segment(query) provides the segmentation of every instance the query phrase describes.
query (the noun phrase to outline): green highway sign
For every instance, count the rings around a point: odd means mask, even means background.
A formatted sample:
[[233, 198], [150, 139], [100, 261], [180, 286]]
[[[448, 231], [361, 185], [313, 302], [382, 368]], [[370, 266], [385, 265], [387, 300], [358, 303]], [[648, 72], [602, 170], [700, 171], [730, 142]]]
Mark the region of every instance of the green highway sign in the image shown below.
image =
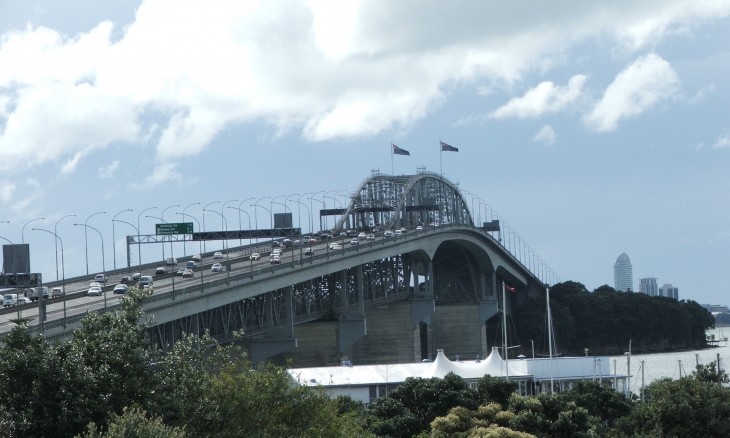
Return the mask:
[[156, 231], [156, 235], [163, 235], [186, 234], [193, 234], [193, 223], [189, 222], [187, 223], [164, 223], [155, 225]]

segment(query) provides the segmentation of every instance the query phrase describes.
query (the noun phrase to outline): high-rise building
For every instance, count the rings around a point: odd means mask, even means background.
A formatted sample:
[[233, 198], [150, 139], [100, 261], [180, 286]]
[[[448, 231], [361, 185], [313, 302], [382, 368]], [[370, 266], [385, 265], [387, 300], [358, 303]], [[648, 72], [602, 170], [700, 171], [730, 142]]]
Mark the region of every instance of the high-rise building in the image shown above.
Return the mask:
[[678, 300], [678, 288], [674, 287], [673, 288], [671, 284], [664, 284], [659, 290], [659, 295], [662, 296], [672, 298], [675, 300]]
[[639, 292], [651, 296], [657, 296], [658, 292], [657, 279], [655, 278], [641, 278], [640, 281], [640, 288]]
[[633, 279], [632, 266], [629, 258], [626, 253], [622, 253], [617, 259], [614, 265], [614, 289], [625, 292], [633, 290]]

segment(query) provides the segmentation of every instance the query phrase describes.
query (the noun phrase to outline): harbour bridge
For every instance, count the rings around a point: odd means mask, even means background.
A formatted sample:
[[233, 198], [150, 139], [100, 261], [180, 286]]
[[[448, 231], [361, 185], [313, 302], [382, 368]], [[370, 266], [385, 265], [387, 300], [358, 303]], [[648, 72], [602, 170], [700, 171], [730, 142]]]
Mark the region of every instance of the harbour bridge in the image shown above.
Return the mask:
[[[362, 182], [339, 209], [320, 209], [320, 218], [336, 218], [335, 229], [305, 237], [312, 241], [303, 245], [300, 228], [282, 227], [266, 229], [190, 233], [173, 236], [127, 236], [129, 254], [131, 246], [179, 241], [232, 240], [250, 239], [250, 244], [226, 249], [223, 261], [204, 253], [197, 277], [183, 281], [173, 273], [155, 278], [154, 292], [143, 304], [151, 339], [166, 349], [187, 333], [199, 335], [206, 332], [221, 342], [240, 341], [253, 362], [293, 360], [298, 367], [338, 364], [343, 358], [362, 364], [411, 362], [435, 358], [438, 348], [466, 357], [485, 357], [489, 351], [486, 322], [502, 309], [501, 285], [505, 283], [516, 289], [503, 304], [507, 311], [519, 301], [542, 294], [555, 274], [540, 260], [504, 239], [499, 219], [482, 220], [481, 210], [476, 213], [462, 190], [441, 175], [423, 172], [400, 176], [374, 174]], [[59, 301], [48, 301], [45, 321], [31, 327], [51, 340], [64, 341], [89, 309], [112, 312], [119, 304], [116, 298], [87, 298], [83, 285], [78, 293], [65, 295], [62, 314]], [[284, 239], [299, 243], [284, 249], [279, 264], [269, 262], [272, 244]], [[215, 262], [223, 262], [224, 269], [216, 274], [206, 270]], [[159, 264], [150, 264], [135, 268], [145, 274]], [[111, 279], [132, 272], [124, 269], [110, 273]], [[13, 308], [1, 312], [6, 321], [12, 317]], [[66, 285], [85, 282], [87, 278], [66, 280]], [[260, 253], [260, 261], [250, 255]]]

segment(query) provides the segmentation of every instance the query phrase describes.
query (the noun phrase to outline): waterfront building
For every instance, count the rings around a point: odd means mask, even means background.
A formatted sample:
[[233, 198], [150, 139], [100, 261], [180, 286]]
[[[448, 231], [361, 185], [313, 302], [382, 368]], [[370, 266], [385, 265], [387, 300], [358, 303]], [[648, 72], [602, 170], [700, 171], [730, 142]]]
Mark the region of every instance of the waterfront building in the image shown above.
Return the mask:
[[617, 259], [614, 265], [614, 288], [618, 291], [628, 292], [633, 290], [633, 279], [632, 266], [629, 258], [626, 253], [622, 253]]
[[659, 295], [664, 297], [668, 297], [674, 299], [674, 300], [678, 300], [678, 288], [674, 287], [673, 288], [671, 284], [664, 284], [659, 290]]
[[658, 292], [657, 279], [649, 277], [650, 278], [644, 278], [640, 279], [640, 287], [639, 292], [650, 296], [657, 296]]

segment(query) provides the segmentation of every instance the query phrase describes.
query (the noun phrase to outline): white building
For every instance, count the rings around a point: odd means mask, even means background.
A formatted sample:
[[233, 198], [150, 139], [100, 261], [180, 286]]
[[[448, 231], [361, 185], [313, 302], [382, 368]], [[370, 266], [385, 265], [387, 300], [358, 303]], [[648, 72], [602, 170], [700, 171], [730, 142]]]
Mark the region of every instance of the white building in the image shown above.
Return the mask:
[[451, 372], [465, 379], [468, 384], [475, 386], [480, 379], [486, 375], [508, 378], [518, 383], [518, 392], [523, 395], [531, 395], [536, 393], [549, 391], [551, 381], [556, 392], [570, 389], [575, 382], [585, 380], [600, 382], [613, 387], [622, 392], [626, 392], [627, 375], [611, 374], [609, 357], [562, 357], [529, 359], [523, 358], [505, 361], [499, 355], [497, 347], [493, 347], [489, 356], [483, 360], [461, 361], [450, 361], [442, 350], [438, 350], [437, 358], [432, 362], [386, 365], [369, 365], [355, 366], [347, 362], [338, 367], [295, 368], [287, 370], [294, 381], [307, 386], [323, 386], [330, 396], [346, 395], [358, 401], [368, 404], [378, 398], [386, 396], [390, 391], [410, 377], [421, 378], [442, 378]]
[[639, 292], [650, 296], [657, 296], [658, 292], [657, 279], [655, 278], [641, 278], [640, 281], [640, 287]]
[[632, 266], [629, 258], [626, 253], [622, 253], [617, 259], [614, 265], [614, 289], [625, 292], [629, 291], [633, 291], [633, 279]]
[[664, 284], [659, 290], [659, 295], [665, 297], [673, 298], [674, 300], [678, 300], [678, 288], [674, 287], [670, 284]]

